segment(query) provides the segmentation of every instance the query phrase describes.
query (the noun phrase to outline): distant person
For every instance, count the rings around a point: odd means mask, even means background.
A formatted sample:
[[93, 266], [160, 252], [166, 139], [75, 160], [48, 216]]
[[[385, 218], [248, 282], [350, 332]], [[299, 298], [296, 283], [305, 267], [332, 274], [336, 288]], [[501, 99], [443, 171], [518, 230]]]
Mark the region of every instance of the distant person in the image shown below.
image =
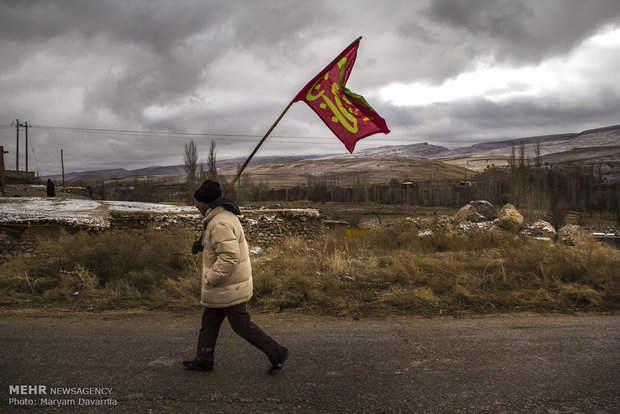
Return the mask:
[[56, 197], [55, 186], [51, 179], [48, 179], [47, 182], [47, 196], [50, 197]]
[[246, 303], [252, 297], [253, 289], [251, 266], [248, 247], [242, 226], [237, 217], [240, 213], [237, 204], [223, 196], [218, 181], [207, 180], [195, 191], [196, 206], [204, 217], [202, 238], [195, 242], [192, 248], [193, 254], [202, 251], [202, 276], [201, 303], [204, 307], [198, 341], [196, 358], [182, 362], [186, 369], [193, 370], [209, 371], [213, 369], [215, 348], [222, 321], [227, 318], [234, 332], [264, 353], [272, 364], [268, 371], [270, 375], [277, 374], [282, 368], [290, 352], [266, 334], [252, 321], [246, 309]]

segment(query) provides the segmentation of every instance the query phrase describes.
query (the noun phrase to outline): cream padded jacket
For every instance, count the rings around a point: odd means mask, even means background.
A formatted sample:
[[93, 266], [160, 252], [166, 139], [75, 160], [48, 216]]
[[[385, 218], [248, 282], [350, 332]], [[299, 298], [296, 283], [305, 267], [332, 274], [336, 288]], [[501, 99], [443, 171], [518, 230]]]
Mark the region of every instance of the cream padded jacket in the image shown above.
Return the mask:
[[249, 251], [242, 226], [236, 215], [226, 210], [222, 206], [218, 206], [207, 214], [203, 222], [204, 228], [204, 249], [202, 253], [203, 261], [201, 299], [202, 305], [206, 307], [223, 308], [247, 302], [252, 296], [253, 289], [251, 265], [249, 257]]

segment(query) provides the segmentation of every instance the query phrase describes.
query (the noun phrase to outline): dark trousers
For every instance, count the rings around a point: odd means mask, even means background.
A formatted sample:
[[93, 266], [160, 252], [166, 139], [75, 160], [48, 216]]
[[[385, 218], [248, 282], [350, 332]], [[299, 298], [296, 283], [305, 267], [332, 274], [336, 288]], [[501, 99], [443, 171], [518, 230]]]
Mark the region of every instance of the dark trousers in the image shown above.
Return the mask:
[[198, 339], [197, 354], [198, 360], [202, 363], [213, 364], [215, 347], [221, 325], [224, 319], [227, 318], [234, 332], [254, 346], [266, 354], [272, 364], [279, 363], [286, 351], [285, 348], [280, 345], [274, 340], [263, 332], [257, 325], [252, 322], [249, 314], [246, 309], [245, 303], [225, 308], [213, 308], [205, 307], [202, 316], [202, 323]]

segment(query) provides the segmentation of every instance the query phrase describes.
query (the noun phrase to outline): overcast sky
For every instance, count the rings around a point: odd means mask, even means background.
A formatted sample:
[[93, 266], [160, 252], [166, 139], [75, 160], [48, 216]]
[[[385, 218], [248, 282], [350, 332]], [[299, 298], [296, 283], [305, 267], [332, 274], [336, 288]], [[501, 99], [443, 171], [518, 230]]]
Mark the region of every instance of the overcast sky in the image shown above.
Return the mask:
[[[425, 142], [452, 148], [490, 140], [569, 132], [620, 124], [620, 0], [349, 0], [147, 1], [61, 0], [19, 1], [0, 1], [0, 142], [10, 153], [5, 156], [7, 168], [15, 169], [15, 119], [29, 123], [29, 168], [42, 174], [60, 172], [60, 149], [64, 150], [66, 171], [182, 164], [185, 141], [192, 139], [197, 143], [201, 159], [207, 159], [210, 140], [216, 140], [218, 160], [247, 155], [298, 91], [358, 36], [363, 36], [348, 87], [366, 98], [387, 123], [392, 133], [374, 135], [359, 142], [356, 149]], [[257, 155], [287, 155], [345, 153], [346, 149], [307, 105], [295, 103]], [[24, 169], [24, 129], [20, 129], [20, 169]]]

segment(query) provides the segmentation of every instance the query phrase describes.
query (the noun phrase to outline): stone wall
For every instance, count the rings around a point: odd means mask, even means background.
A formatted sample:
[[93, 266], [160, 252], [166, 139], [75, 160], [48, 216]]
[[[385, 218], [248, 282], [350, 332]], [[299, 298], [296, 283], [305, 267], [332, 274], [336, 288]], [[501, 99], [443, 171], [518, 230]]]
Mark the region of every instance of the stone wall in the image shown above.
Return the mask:
[[305, 209], [303, 210], [261, 210], [243, 211], [240, 220], [243, 226], [248, 242], [251, 246], [267, 247], [289, 236], [297, 236], [307, 240], [314, 240], [323, 235], [327, 228], [325, 221], [320, 216], [318, 210]]
[[[74, 232], [82, 230], [90, 231], [133, 230], [152, 228], [158, 230], [180, 228], [189, 228], [199, 235], [202, 229], [200, 214], [157, 214], [111, 211], [109, 217], [110, 225], [106, 229], [72, 225], [64, 223], [44, 222], [16, 223], [1, 223], [0, 228], [0, 262], [4, 262], [13, 255], [19, 254], [24, 255], [34, 254], [39, 238], [55, 238], [64, 230], [68, 232]], [[347, 223], [327, 221], [319, 215], [318, 210], [310, 209], [300, 209], [284, 210], [243, 210], [240, 218], [250, 247], [266, 248], [289, 236], [298, 236], [308, 240], [315, 240], [321, 237], [327, 231], [344, 227]]]
[[57, 238], [63, 230], [63, 226], [52, 224], [40, 224], [26, 225], [22, 224], [8, 225], [5, 224], [0, 227], [0, 263], [8, 260], [11, 256], [18, 255], [29, 256], [35, 254], [39, 238]]
[[[320, 216], [318, 210], [312, 209], [274, 209], [272, 210], [243, 210], [239, 218], [241, 222], [249, 244], [253, 246], [267, 247], [289, 236], [298, 236], [308, 240], [315, 240], [334, 227], [334, 222], [326, 220]], [[202, 218], [199, 214], [193, 215], [166, 215], [120, 214], [112, 211], [110, 217], [110, 225], [112, 229], [136, 229], [145, 228], [150, 226], [158, 230], [173, 227], [180, 227], [189, 228], [198, 234], [202, 231]]]

